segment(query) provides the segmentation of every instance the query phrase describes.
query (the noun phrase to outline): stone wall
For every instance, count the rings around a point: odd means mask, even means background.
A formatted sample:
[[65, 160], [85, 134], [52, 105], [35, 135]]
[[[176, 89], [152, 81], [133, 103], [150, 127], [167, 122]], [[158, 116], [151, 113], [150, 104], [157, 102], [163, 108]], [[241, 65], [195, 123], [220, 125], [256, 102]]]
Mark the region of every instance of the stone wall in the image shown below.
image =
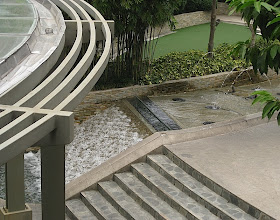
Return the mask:
[[[185, 13], [177, 15], [174, 16], [177, 22], [176, 27], [176, 29], [179, 29], [196, 25], [207, 23], [209, 23], [211, 19], [211, 11], [196, 11], [198, 12]], [[217, 15], [228, 15], [230, 11], [228, 8], [228, 3], [218, 2], [217, 9]], [[172, 33], [168, 24], [166, 23], [162, 28], [158, 27], [155, 30], [155, 36], [162, 35], [166, 35]], [[240, 13], [234, 13], [231, 15], [236, 16], [240, 16]]]
[[[181, 14], [177, 15], [174, 16], [177, 22], [176, 27], [176, 29], [179, 29], [192, 26], [206, 23], [210, 22], [211, 14], [211, 12], [197, 11], [199, 12], [194, 12]], [[166, 25], [163, 25], [162, 29], [159, 27], [155, 29], [155, 36], [168, 34], [172, 32], [168, 24], [164, 24]]]
[[[216, 14], [217, 12], [217, 15], [228, 15], [230, 11], [228, 7], [228, 4], [227, 3], [219, 2], [218, 2]], [[234, 13], [231, 15], [236, 16], [240, 16], [240, 13]]]

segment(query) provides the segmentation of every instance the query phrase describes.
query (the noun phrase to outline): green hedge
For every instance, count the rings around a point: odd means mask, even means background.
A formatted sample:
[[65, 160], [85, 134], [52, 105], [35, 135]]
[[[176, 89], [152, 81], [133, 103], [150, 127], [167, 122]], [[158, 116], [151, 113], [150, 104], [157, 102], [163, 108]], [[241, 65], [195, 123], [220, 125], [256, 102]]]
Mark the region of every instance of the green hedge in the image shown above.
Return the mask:
[[175, 10], [175, 14], [187, 13], [191, 12], [200, 11], [210, 11], [212, 6], [212, 0], [186, 0], [182, 5], [176, 12]]
[[170, 80], [174, 80], [191, 77], [217, 73], [221, 72], [230, 71], [236, 67], [242, 68], [250, 65], [244, 60], [231, 56], [231, 53], [233, 46], [228, 44], [223, 44], [214, 49], [214, 59], [209, 59], [205, 53], [205, 52], [197, 50], [192, 50], [185, 52], [173, 52], [166, 55], [155, 60], [152, 64], [150, 70], [142, 77], [141, 84], [158, 84]]

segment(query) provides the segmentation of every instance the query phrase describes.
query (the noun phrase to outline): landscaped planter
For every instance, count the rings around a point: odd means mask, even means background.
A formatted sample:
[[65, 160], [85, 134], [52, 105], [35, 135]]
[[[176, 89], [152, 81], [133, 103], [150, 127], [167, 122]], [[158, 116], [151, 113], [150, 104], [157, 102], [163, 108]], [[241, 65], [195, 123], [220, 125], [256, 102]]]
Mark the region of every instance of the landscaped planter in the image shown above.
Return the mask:
[[[235, 72], [226, 72], [214, 74], [198, 77], [187, 78], [185, 79], [168, 81], [161, 84], [144, 85], [142, 86], [138, 85], [122, 88], [113, 89], [96, 91], [91, 91], [86, 97], [83, 101], [78, 107], [79, 109], [84, 108], [88, 106], [93, 103], [97, 103], [114, 101], [132, 97], [136, 96], [162, 94], [183, 92], [206, 89], [211, 88], [215, 88], [223, 86], [230, 86], [240, 73], [239, 70]], [[267, 80], [267, 78], [263, 76], [258, 74], [254, 74], [252, 70], [249, 70], [250, 79], [247, 73], [244, 73], [236, 80], [235, 85], [243, 85], [249, 83], [254, 83]], [[268, 75], [268, 78], [273, 79], [279, 76], [271, 71]]]

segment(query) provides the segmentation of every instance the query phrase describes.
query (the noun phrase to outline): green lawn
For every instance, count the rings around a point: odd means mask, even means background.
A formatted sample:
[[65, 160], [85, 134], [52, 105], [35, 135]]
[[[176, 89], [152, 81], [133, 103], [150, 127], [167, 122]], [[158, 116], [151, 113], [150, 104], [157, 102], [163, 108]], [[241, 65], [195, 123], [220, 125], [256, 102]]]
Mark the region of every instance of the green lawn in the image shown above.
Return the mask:
[[[207, 51], [207, 47], [209, 38], [210, 30], [210, 23], [206, 24], [198, 25], [177, 30], [177, 32], [163, 37], [159, 38], [155, 52], [155, 59], [170, 52], [177, 51], [175, 52], [186, 51], [192, 49], [197, 49]], [[215, 34], [215, 45], [218, 45], [222, 43], [228, 43], [232, 44], [240, 41], [244, 41], [251, 37], [251, 32], [247, 27], [243, 26], [225, 23], [220, 23], [217, 28]]]

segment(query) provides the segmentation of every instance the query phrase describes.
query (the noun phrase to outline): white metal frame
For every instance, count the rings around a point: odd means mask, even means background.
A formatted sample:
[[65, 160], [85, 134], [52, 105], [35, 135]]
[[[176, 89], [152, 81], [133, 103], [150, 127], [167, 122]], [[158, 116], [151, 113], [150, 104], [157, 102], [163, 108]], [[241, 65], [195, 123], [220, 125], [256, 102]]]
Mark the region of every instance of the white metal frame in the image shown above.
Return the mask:
[[[42, 78], [38, 78], [38, 74], [29, 76], [29, 82], [23, 87], [21, 83], [9, 91], [4, 97], [0, 97], [0, 165], [6, 164], [6, 195], [7, 199], [6, 206], [2, 211], [2, 216], [16, 213], [14, 219], [21, 215], [25, 210], [29, 210], [24, 203], [23, 154], [27, 148], [36, 145], [41, 147], [42, 169], [42, 205], [43, 219], [64, 219], [65, 198], [64, 155], [65, 151], [64, 146], [72, 141], [73, 137], [73, 110], [82, 100], [95, 84], [102, 74], [108, 63], [110, 52], [112, 35], [109, 25], [112, 27], [113, 21], [106, 21], [103, 17], [94, 7], [82, 0], [52, 0], [58, 7], [69, 15], [72, 20], [65, 22], [67, 26], [65, 40], [66, 45], [72, 45], [69, 53], [51, 73], [44, 77], [47, 74], [42, 74]], [[105, 44], [102, 55], [89, 74], [82, 78], [92, 63], [96, 50], [96, 40], [102, 36]], [[88, 41], [88, 47], [85, 53], [81, 59], [77, 61], [84, 41]], [[71, 29], [71, 36], [67, 36]], [[19, 172], [19, 176], [14, 174]], [[37, 86], [37, 82], [41, 82]], [[33, 78], [36, 79], [33, 83]]]

